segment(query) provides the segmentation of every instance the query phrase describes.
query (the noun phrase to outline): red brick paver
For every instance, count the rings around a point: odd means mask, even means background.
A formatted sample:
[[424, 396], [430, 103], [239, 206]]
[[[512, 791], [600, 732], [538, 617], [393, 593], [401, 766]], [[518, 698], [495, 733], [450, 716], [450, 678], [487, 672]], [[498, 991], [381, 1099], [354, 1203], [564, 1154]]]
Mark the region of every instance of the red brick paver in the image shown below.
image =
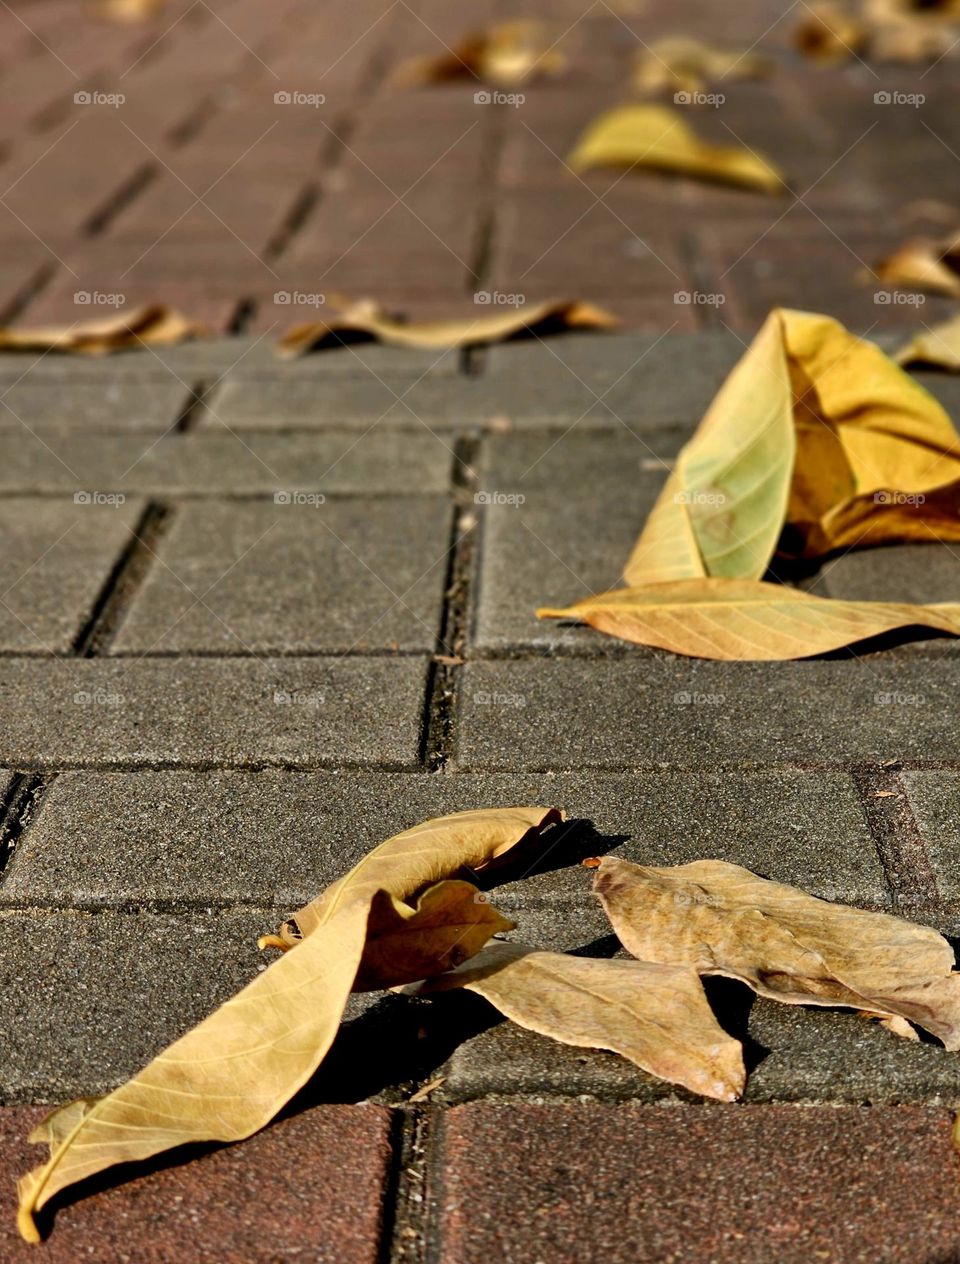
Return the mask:
[[792, 1264], [898, 1261], [932, 1264], [960, 1258], [960, 1172], [950, 1145], [950, 1118], [946, 1111], [922, 1108], [674, 1106], [669, 1107], [474, 1105], [453, 1109], [445, 1121], [440, 1199], [443, 1260], [453, 1264], [485, 1261], [562, 1264], [668, 1261]]
[[0, 1260], [71, 1264], [83, 1259], [141, 1264], [215, 1261], [220, 1264], [272, 1264], [276, 1261], [328, 1261], [334, 1264], [371, 1264], [379, 1258], [383, 1192], [390, 1162], [390, 1113], [378, 1107], [325, 1105], [275, 1125], [242, 1144], [173, 1165], [60, 1208], [52, 1235], [41, 1250], [27, 1246], [17, 1235], [11, 1180], [44, 1154], [24, 1139], [44, 1110], [11, 1108], [0, 1112], [0, 1169], [12, 1178], [4, 1181], [5, 1212], [0, 1220]]

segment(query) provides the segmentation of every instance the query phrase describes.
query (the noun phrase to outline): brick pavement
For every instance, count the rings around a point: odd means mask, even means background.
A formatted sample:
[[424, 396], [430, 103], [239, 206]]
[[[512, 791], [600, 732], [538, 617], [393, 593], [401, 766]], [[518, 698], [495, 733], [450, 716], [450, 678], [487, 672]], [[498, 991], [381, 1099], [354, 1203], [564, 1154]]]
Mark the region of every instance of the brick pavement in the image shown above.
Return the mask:
[[[679, 448], [770, 303], [808, 304], [893, 341], [946, 306], [877, 305], [855, 270], [910, 227], [922, 196], [954, 197], [955, 163], [942, 155], [956, 92], [948, 63], [924, 76], [928, 113], [884, 115], [872, 134], [874, 76], [858, 64], [820, 75], [789, 59], [784, 5], [649, 5], [642, 15], [563, 0], [549, 16], [573, 24], [569, 77], [532, 86], [523, 110], [474, 106], [470, 83], [403, 94], [385, 82], [394, 63], [506, 11], [504, 4], [275, 4], [174, 5], [159, 27], [94, 26], [62, 2], [40, 0], [0, 14], [4, 218], [0, 216], [0, 308], [20, 324], [90, 314], [76, 291], [175, 301], [222, 334], [197, 345], [93, 361], [0, 355], [0, 920], [1, 928], [0, 1144], [5, 1172], [27, 1164], [26, 1132], [40, 1105], [110, 1089], [262, 967], [255, 938], [382, 839], [431, 815], [502, 802], [558, 802], [573, 818], [549, 867], [496, 893], [527, 940], [604, 955], [617, 951], [578, 859], [605, 851], [666, 864], [717, 854], [826, 897], [903, 913], [960, 936], [960, 753], [954, 720], [960, 662], [954, 643], [930, 638], [797, 664], [720, 664], [676, 659], [533, 618], [535, 605], [571, 600], [611, 583]], [[725, 1025], [745, 1039], [751, 1072], [745, 1105], [706, 1106], [604, 1053], [562, 1047], [499, 1021], [478, 998], [357, 997], [328, 1065], [283, 1121], [254, 1140], [60, 1205], [51, 1259], [452, 1260], [949, 1261], [960, 1257], [956, 1160], [949, 1144], [949, 1112], [960, 1104], [955, 1058], [932, 1044], [900, 1042], [849, 1014], [779, 1007], [712, 980], [711, 998]], [[696, 122], [720, 140], [727, 126], [786, 162], [805, 197], [795, 205], [655, 177], [573, 179], [560, 163], [585, 119], [615, 99], [636, 38], [712, 25], [716, 37], [781, 49], [780, 75], [730, 91], [729, 111]], [[624, 333], [551, 337], [468, 353], [416, 353], [359, 344], [279, 365], [270, 331], [300, 315], [275, 292], [375, 292], [427, 315], [473, 310], [474, 291], [584, 294], [622, 312]], [[935, 544], [845, 556], [803, 580], [813, 591], [859, 598], [956, 600], [956, 552]], [[323, 112], [273, 105], [279, 90], [326, 93]], [[958, 381], [918, 374], [960, 418]], [[124, 92], [122, 108], [73, 105], [79, 91]], [[0, 1260], [29, 1259], [3, 1213]], [[674, 303], [677, 290], [724, 294], [721, 306]], [[882, 84], [909, 90], [914, 73], [883, 69]], [[888, 158], [893, 145], [910, 158], [908, 182]]]

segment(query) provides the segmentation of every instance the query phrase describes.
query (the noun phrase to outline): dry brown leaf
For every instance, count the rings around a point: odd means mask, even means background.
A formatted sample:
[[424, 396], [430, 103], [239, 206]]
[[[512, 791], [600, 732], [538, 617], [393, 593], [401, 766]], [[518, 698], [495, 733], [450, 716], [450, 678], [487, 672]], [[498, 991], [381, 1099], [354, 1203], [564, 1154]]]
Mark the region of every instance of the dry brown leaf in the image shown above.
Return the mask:
[[417, 57], [400, 66], [393, 80], [397, 86], [412, 87], [470, 78], [503, 88], [519, 86], [533, 77], [555, 75], [565, 69], [566, 57], [556, 48], [547, 28], [543, 23], [533, 20], [516, 20], [498, 24], [485, 31], [468, 34], [446, 53], [436, 56]]
[[898, 363], [905, 365], [915, 364], [930, 365], [950, 371], [960, 371], [960, 316], [954, 316], [945, 322], [915, 335], [906, 345], [897, 352], [895, 358]]
[[751, 580], [706, 578], [647, 584], [640, 587], [617, 590], [584, 599], [569, 608], [544, 608], [537, 611], [538, 617], [574, 619], [622, 640], [707, 659], [758, 661], [796, 659], [824, 653], [901, 628], [921, 626], [960, 636], [960, 604], [927, 605], [827, 599], [777, 584]]
[[472, 883], [458, 880], [446, 880], [427, 887], [414, 907], [384, 891], [377, 891], [371, 904], [366, 944], [354, 984], [354, 991], [377, 990], [415, 981], [454, 969], [479, 951], [493, 935], [514, 929], [515, 924], [502, 916]]
[[696, 972], [689, 967], [588, 958], [531, 949], [517, 944], [496, 942], [489, 945], [455, 972], [437, 977], [417, 991], [423, 995], [459, 988], [478, 993], [516, 1024], [569, 1045], [610, 1050], [621, 1055], [652, 1075], [710, 1097], [731, 1102], [742, 1094], [745, 1078], [741, 1044], [722, 1030], [711, 1011]]
[[339, 335], [360, 333], [387, 344], [416, 349], [437, 349], [472, 346], [503, 341], [525, 331], [544, 331], [553, 326], [571, 329], [612, 329], [619, 324], [617, 318], [600, 308], [583, 301], [555, 300], [496, 311], [458, 320], [427, 322], [410, 322], [388, 315], [373, 300], [361, 300], [344, 307], [342, 311], [327, 321], [302, 323], [288, 329], [278, 344], [278, 354], [284, 358], [293, 358], [324, 344], [339, 345]]
[[594, 887], [620, 940], [640, 960], [691, 966], [701, 974], [725, 976], [743, 981], [761, 995], [790, 1004], [848, 1007], [917, 1024], [941, 1040], [948, 1049], [960, 1049], [960, 973], [954, 973], [954, 952], [938, 932], [887, 914], [869, 912], [820, 900], [796, 888], [760, 878], [742, 867], [717, 860], [705, 860], [672, 867], [647, 867], [606, 856], [597, 873]]
[[785, 181], [777, 169], [757, 152], [738, 146], [712, 144], [699, 138], [678, 112], [661, 105], [644, 104], [618, 107], [600, 116], [585, 131], [567, 162], [576, 173], [594, 167], [647, 167], [712, 181], [749, 187], [775, 194], [786, 192]]
[[960, 298], [960, 237], [953, 236], [945, 239], [922, 237], [912, 238], [873, 267], [873, 275], [879, 282], [898, 288], [924, 291]]
[[[380, 892], [401, 902], [467, 867], [473, 872], [493, 868], [539, 844], [542, 829], [563, 819], [557, 809], [513, 808], [468, 812], [429, 821], [383, 843], [297, 916], [302, 942], [286, 927], [280, 938], [293, 946], [234, 997], [159, 1055], [122, 1087], [102, 1099], [71, 1104], [54, 1113], [32, 1136], [51, 1145], [50, 1159], [20, 1180], [19, 1228], [28, 1241], [40, 1240], [34, 1216], [60, 1190], [118, 1163], [141, 1160], [192, 1141], [236, 1141], [262, 1128], [316, 1070], [332, 1043], [364, 955], [372, 906], [378, 905], [372, 925], [396, 930], [398, 911], [393, 905], [384, 913]], [[434, 897], [409, 912], [429, 936], [438, 932]], [[395, 981], [406, 979], [410, 961], [423, 955], [408, 944]], [[473, 905], [481, 925], [490, 928], [489, 907], [479, 901]], [[375, 946], [368, 965], [384, 973], [384, 960]], [[463, 898], [453, 901], [463, 916]]]
[[825, 65], [847, 60], [862, 51], [867, 40], [868, 30], [861, 18], [854, 14], [844, 5], [832, 3], [819, 3], [812, 5], [804, 4], [800, 23], [794, 28], [793, 35], [794, 46], [804, 55]]
[[93, 8], [97, 15], [108, 20], [127, 23], [137, 23], [150, 20], [161, 15], [167, 5], [167, 0], [95, 0]]
[[691, 95], [703, 92], [716, 81], [733, 81], [766, 77], [772, 73], [775, 65], [770, 58], [749, 50], [738, 51], [721, 49], [685, 36], [675, 36], [656, 41], [639, 53], [634, 66], [633, 87], [640, 92], [679, 92]]
[[206, 336], [207, 330], [176, 311], [160, 305], [142, 307], [100, 320], [80, 322], [70, 326], [28, 329], [12, 328], [0, 329], [0, 351], [53, 351], [97, 356], [144, 346], [169, 346], [191, 338]]

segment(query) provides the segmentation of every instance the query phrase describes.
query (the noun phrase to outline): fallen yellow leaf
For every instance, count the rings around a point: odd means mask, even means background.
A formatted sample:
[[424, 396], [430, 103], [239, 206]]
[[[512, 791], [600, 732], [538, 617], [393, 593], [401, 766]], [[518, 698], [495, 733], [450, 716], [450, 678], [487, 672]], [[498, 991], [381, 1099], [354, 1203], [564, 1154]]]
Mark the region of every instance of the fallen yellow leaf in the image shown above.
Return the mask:
[[602, 115], [591, 124], [568, 159], [569, 166], [576, 172], [600, 166], [653, 168], [708, 180], [760, 189], [769, 193], [783, 193], [786, 189], [785, 180], [773, 165], [753, 150], [737, 146], [712, 144], [699, 138], [679, 114], [664, 106], [645, 104], [619, 107]]
[[565, 68], [566, 58], [554, 45], [546, 26], [536, 20], [514, 20], [495, 25], [487, 30], [467, 35], [445, 54], [415, 58], [402, 65], [392, 80], [399, 86], [418, 86], [466, 78], [472, 78], [504, 88], [518, 86], [534, 76], [557, 74]]
[[651, 584], [608, 592], [585, 599], [566, 609], [544, 608], [537, 611], [537, 617], [575, 619], [624, 640], [706, 659], [753, 661], [796, 659], [824, 653], [900, 628], [922, 626], [960, 636], [960, 604], [928, 605], [826, 599], [777, 584], [751, 580], [704, 578]]
[[717, 395], [695, 435], [683, 449], [623, 572], [629, 586], [697, 576], [760, 579], [777, 548], [791, 555], [815, 558], [838, 548], [913, 540], [960, 539], [957, 505], [960, 486], [960, 438], [939, 403], [876, 346], [859, 339], [827, 316], [775, 309]]
[[794, 45], [802, 54], [820, 63], [830, 64], [846, 60], [862, 50], [867, 40], [868, 30], [862, 19], [850, 12], [845, 5], [831, 3], [820, 3], [812, 5], [804, 4], [802, 19], [793, 32]]
[[[595, 889], [620, 940], [640, 960], [692, 966], [699, 974], [721, 975], [743, 981], [761, 995], [789, 1004], [848, 1007], [920, 1025], [952, 1050], [960, 1049], [960, 973], [954, 972], [954, 952], [936, 931], [887, 914], [870, 912], [820, 900], [796, 888], [760, 878], [744, 868], [718, 860], [706, 860], [670, 867], [647, 867], [606, 856], [596, 874]], [[903, 1024], [891, 1024], [891, 1029], [903, 1033]]]
[[881, 283], [895, 287], [941, 294], [951, 297], [960, 297], [960, 238], [956, 236], [938, 241], [927, 237], [912, 238], [873, 267], [873, 274]]
[[633, 87], [642, 92], [676, 91], [690, 95], [704, 91], [716, 81], [732, 81], [765, 77], [772, 73], [774, 65], [770, 58], [749, 50], [740, 51], [720, 49], [684, 35], [657, 40], [639, 53], [634, 66]]
[[496, 943], [490, 944], [459, 970], [430, 981], [417, 992], [424, 995], [459, 988], [478, 993], [516, 1024], [569, 1045], [610, 1050], [621, 1055], [654, 1076], [710, 1097], [731, 1102], [741, 1095], [746, 1081], [741, 1044], [722, 1030], [711, 1011], [696, 972], [690, 967], [578, 957], [561, 953], [539, 951], [512, 943]]
[[[21, 1178], [18, 1224], [27, 1241], [39, 1241], [35, 1215], [59, 1190], [118, 1163], [142, 1160], [191, 1141], [238, 1141], [263, 1127], [316, 1070], [332, 1043], [363, 958], [373, 906], [378, 905], [373, 927], [393, 934], [404, 917], [429, 934], [436, 932], [438, 897], [428, 892], [408, 916], [389, 903], [384, 914], [381, 892], [399, 903], [438, 882], [448, 889], [438, 899], [444, 905], [451, 889], [441, 881], [463, 869], [488, 870], [538, 844], [542, 829], [563, 819], [556, 809], [510, 808], [465, 812], [427, 822], [386, 841], [297, 915], [298, 935], [286, 926], [280, 940], [292, 947], [234, 997], [164, 1051], [125, 1084], [103, 1099], [69, 1104], [49, 1117], [31, 1138], [51, 1145], [50, 1160]], [[398, 965], [398, 983], [409, 977], [410, 962], [424, 951], [407, 946]], [[370, 971], [386, 971], [380, 945], [374, 944], [368, 964]], [[491, 927], [485, 903], [475, 903], [478, 923]], [[462, 889], [452, 903], [463, 913]]]
[[952, 371], [960, 371], [960, 316], [954, 316], [945, 322], [915, 335], [909, 342], [896, 353], [895, 359], [900, 364], [926, 364]]
[[70, 326], [29, 329], [10, 328], [0, 329], [0, 351], [52, 351], [92, 355], [100, 355], [145, 346], [167, 346], [192, 338], [205, 336], [208, 330], [173, 310], [161, 305], [142, 307], [100, 320], [80, 322]]
[[278, 354], [285, 358], [292, 358], [316, 348], [321, 344], [338, 345], [340, 334], [362, 333], [387, 344], [416, 349], [436, 349], [471, 346], [502, 341], [524, 331], [544, 331], [553, 326], [572, 329], [611, 329], [619, 324], [617, 317], [585, 301], [553, 300], [507, 310], [500, 310], [458, 320], [427, 322], [410, 322], [388, 315], [373, 300], [361, 300], [350, 304], [326, 321], [302, 323], [288, 329], [278, 344]]

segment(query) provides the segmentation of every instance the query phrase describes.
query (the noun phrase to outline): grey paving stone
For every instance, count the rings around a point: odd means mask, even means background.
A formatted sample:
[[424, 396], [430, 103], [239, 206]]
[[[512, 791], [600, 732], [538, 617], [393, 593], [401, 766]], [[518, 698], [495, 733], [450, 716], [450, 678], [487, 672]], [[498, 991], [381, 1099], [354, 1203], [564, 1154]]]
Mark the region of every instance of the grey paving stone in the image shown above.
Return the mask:
[[598, 500], [610, 489], [619, 498], [628, 500], [633, 496], [637, 473], [666, 476], [683, 444], [692, 434], [694, 426], [665, 424], [659, 428], [630, 434], [624, 431], [563, 435], [522, 432], [491, 435], [485, 439], [477, 469], [478, 484], [484, 489], [508, 492], [547, 492], [567, 494], [592, 487]]
[[489, 382], [501, 392], [507, 413], [520, 423], [556, 426], [588, 419], [611, 430], [629, 423], [698, 422], [727, 374], [743, 353], [744, 343], [727, 332], [705, 332], [672, 337], [653, 334], [571, 335], [509, 343], [489, 350], [486, 371]]
[[0, 913], [0, 923], [5, 945], [0, 985], [7, 1034], [0, 1057], [0, 1100], [4, 1102], [57, 1102], [109, 1091], [256, 975], [268, 959], [256, 949], [257, 935], [275, 929], [276, 916], [272, 911], [210, 912], [180, 918], [131, 913]]
[[78, 503], [73, 496], [63, 496], [54, 501], [20, 498], [0, 502], [0, 536], [4, 543], [0, 556], [0, 650], [32, 654], [68, 652], [93, 610], [96, 599], [127, 543], [144, 505], [132, 497], [117, 504]]
[[235, 367], [239, 369], [253, 354], [264, 363], [274, 356], [271, 341], [248, 338], [216, 338], [197, 340], [170, 347], [136, 348], [104, 358], [67, 354], [23, 352], [0, 352], [0, 383], [4, 387], [21, 380], [29, 380], [47, 385], [67, 382], [97, 384], [107, 380], [133, 383], [148, 379], [164, 381], [171, 378], [189, 384], [202, 379], [215, 379]]
[[956, 863], [960, 855], [960, 773], [953, 771], [909, 771], [901, 774], [920, 833], [933, 870], [940, 895], [946, 901], [953, 903], [960, 900], [960, 878]]
[[643, 766], [707, 767], [731, 764], [766, 765], [791, 764], [845, 765], [856, 761], [960, 759], [960, 737], [954, 719], [960, 664], [954, 657], [939, 658], [933, 672], [928, 659], [877, 654], [867, 659], [769, 663], [717, 663], [668, 657], [598, 661], [477, 662], [464, 668], [457, 762], [462, 769], [633, 768]]
[[[381, 344], [372, 340], [356, 340], [344, 345], [330, 345], [291, 360], [282, 359], [276, 355], [273, 335], [261, 340], [237, 360], [229, 375], [232, 380], [248, 380], [274, 376], [318, 383], [331, 376], [357, 378], [380, 377], [394, 381], [402, 380], [407, 384], [424, 376], [456, 377], [461, 374], [462, 352], [457, 348], [448, 348], [419, 350]], [[307, 314], [301, 309], [290, 309], [290, 324], [314, 319], [313, 309]], [[321, 309], [315, 314], [320, 321], [330, 314]], [[283, 330], [277, 329], [277, 338]]]
[[594, 912], [590, 873], [578, 864], [582, 856], [609, 851], [638, 862], [670, 864], [716, 855], [825, 897], [868, 905], [887, 903], [883, 874], [852, 783], [846, 775], [809, 773], [491, 774], [442, 776], [412, 773], [166, 772], [63, 773], [54, 781], [6, 869], [0, 899], [7, 904], [57, 904], [90, 907], [122, 902], [180, 904], [243, 902], [298, 907], [389, 836], [432, 817], [478, 807], [533, 804], [560, 806], [577, 825], [564, 826], [547, 853], [542, 870], [497, 886], [494, 898], [505, 910], [550, 902], [564, 905], [557, 924]]
[[443, 492], [449, 483], [455, 458], [450, 441], [439, 436], [379, 431], [358, 438], [356, 433], [319, 433], [308, 435], [278, 435], [176, 432], [158, 440], [153, 436], [115, 434], [98, 436], [95, 445], [84, 435], [45, 432], [43, 437], [0, 431], [0, 491], [56, 492], [92, 489], [148, 493], [160, 496], [185, 496], [271, 494], [280, 489], [318, 490], [328, 494]]
[[927, 544], [909, 544], [851, 551], [825, 563], [821, 577], [811, 591], [827, 596], [852, 600], [874, 600], [919, 603], [960, 601], [960, 550], [951, 545], [931, 543]]
[[158, 557], [112, 646], [113, 652], [175, 653], [348, 652], [355, 650], [434, 650], [439, 630], [450, 543], [450, 509], [444, 497], [359, 498], [318, 503], [316, 493], [276, 492], [273, 502], [195, 502], [181, 507], [158, 549]]
[[538, 606], [566, 606], [592, 594], [620, 586], [628, 556], [665, 480], [663, 472], [642, 469], [636, 459], [628, 465], [607, 468], [603, 475], [575, 487], [513, 492], [487, 485], [476, 496], [485, 499], [479, 570], [479, 599], [474, 616], [475, 646], [482, 653], [540, 648], [551, 650], [572, 649], [591, 654], [647, 653], [618, 640], [560, 620], [539, 620], [534, 613]]
[[423, 659], [299, 658], [220, 659], [69, 660], [0, 659], [0, 764], [22, 768], [176, 765], [188, 767], [362, 765], [413, 766], [418, 758], [426, 665]]
[[304, 431], [330, 429], [367, 430], [374, 425], [409, 431], [449, 431], [460, 427], [481, 425], [498, 411], [497, 403], [471, 379], [440, 376], [407, 379], [333, 374], [319, 379], [281, 374], [225, 382], [199, 421], [207, 429]]
[[121, 381], [110, 377], [107, 369], [97, 381], [37, 382], [30, 376], [4, 392], [0, 401], [0, 428], [26, 434], [33, 430], [81, 430], [89, 434], [128, 431], [163, 433], [174, 426], [188, 398], [188, 391], [174, 377], [151, 382]]
[[[938, 1045], [902, 1040], [849, 1012], [785, 1006], [752, 997], [744, 989], [708, 979], [705, 984], [721, 1023], [746, 1042], [748, 1076], [746, 1102], [925, 1103], [956, 1107], [960, 1100], [953, 1055]], [[460, 1000], [458, 1018], [463, 1027], [495, 1024], [463, 1041], [446, 1064], [441, 1092], [446, 1101], [461, 1101], [489, 1095], [556, 1096], [592, 1095], [607, 1099], [699, 1101], [685, 1090], [658, 1080], [613, 1053], [568, 1047], [499, 1019], [494, 1010], [478, 1000], [469, 1008]], [[442, 996], [431, 1003], [439, 1009], [446, 1003]]]

